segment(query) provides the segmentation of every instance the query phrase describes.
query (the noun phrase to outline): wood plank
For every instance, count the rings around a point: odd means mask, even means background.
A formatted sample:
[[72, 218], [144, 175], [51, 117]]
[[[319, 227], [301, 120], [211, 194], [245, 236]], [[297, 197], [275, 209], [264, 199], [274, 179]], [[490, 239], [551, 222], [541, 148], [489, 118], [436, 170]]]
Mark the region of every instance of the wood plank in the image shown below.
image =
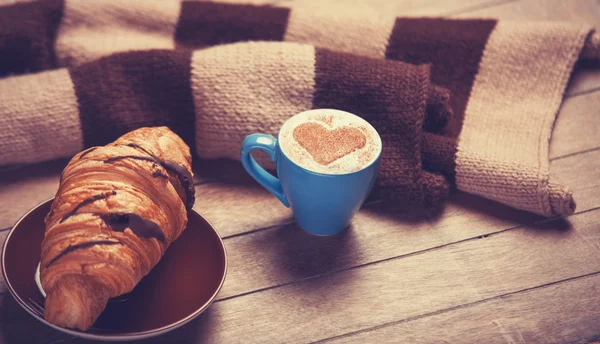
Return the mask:
[[196, 201], [194, 208], [209, 220], [215, 227], [221, 236], [225, 237], [285, 223], [293, 222], [291, 210], [285, 206], [269, 192], [257, 183], [249, 175], [245, 174], [226, 180], [196, 186]]
[[[339, 237], [318, 238], [305, 234], [293, 223], [273, 228], [248, 235], [226, 240], [230, 264], [228, 278], [218, 298], [224, 298], [289, 283], [298, 280], [425, 250], [544, 220], [540, 217], [513, 209], [472, 195], [457, 194], [439, 215], [409, 212], [392, 204], [373, 204], [362, 209], [353, 220], [351, 228]], [[572, 185], [579, 204], [578, 212], [600, 207], [600, 201], [597, 196], [600, 191], [600, 170], [593, 167], [600, 158], [600, 150], [556, 160], [552, 165], [554, 171], [559, 178]], [[298, 269], [290, 269], [289, 261], [302, 262], [294, 264]], [[253, 212], [260, 212], [259, 206]]]
[[[536, 226], [497, 234], [481, 240], [476, 239], [432, 251], [346, 271], [220, 302], [214, 305], [208, 326], [198, 324], [197, 328], [212, 329], [205, 336], [206, 342], [231, 342], [243, 336], [249, 342], [265, 343], [274, 342], [316, 341], [351, 329], [356, 330], [385, 323], [389, 319], [402, 319], [557, 281], [597, 272], [600, 268], [597, 251], [600, 241], [597, 222], [598, 210], [572, 217], [572, 227], [569, 231], [556, 225]], [[287, 259], [284, 254], [278, 258], [286, 261], [289, 269], [295, 270], [306, 263], [292, 259]]]
[[[600, 211], [596, 210], [572, 216], [570, 230], [555, 222], [541, 226], [533, 226], [492, 235], [484, 239], [474, 239], [427, 252], [349, 270], [215, 303], [207, 315], [185, 327], [170, 334], [156, 338], [153, 343], [177, 341], [212, 342], [235, 342], [241, 338], [250, 343], [315, 341], [448, 309], [563, 280], [596, 273], [600, 270], [598, 247], [600, 240], [597, 221]], [[2, 321], [7, 327], [15, 323], [19, 327], [33, 319], [24, 313]], [[287, 262], [289, 269], [295, 270], [305, 262], [285, 259], [284, 253], [278, 258]]]
[[583, 211], [597, 207], [600, 193], [600, 184], [593, 181], [598, 177], [596, 171], [600, 170], [599, 166], [600, 156], [600, 151], [596, 150], [585, 153], [582, 153], [580, 158], [574, 158], [575, 155], [556, 160], [551, 162], [550, 169], [554, 176], [565, 184], [569, 186], [573, 193], [577, 204], [577, 211]]
[[0, 296], [0, 344], [31, 343], [58, 343], [63, 340], [69, 340], [71, 337], [53, 329], [37, 320], [23, 310], [10, 294]]
[[[196, 209], [204, 215], [213, 223], [221, 235], [225, 237], [268, 227], [278, 224], [292, 222], [291, 212], [274, 197], [247, 176], [243, 176], [241, 180], [233, 179], [226, 181], [201, 185], [197, 189], [198, 195]], [[429, 216], [436, 229], [442, 235], [446, 235], [443, 229], [447, 227], [449, 233], [465, 228], [465, 234], [472, 230], [481, 232], [484, 227], [493, 231], [539, 220], [541, 217], [515, 210], [475, 196], [460, 194], [454, 196], [441, 213]], [[598, 199], [595, 195], [599, 191], [600, 185], [597, 180], [600, 176], [596, 163], [600, 157], [600, 152], [593, 151], [578, 157], [569, 157], [551, 162], [551, 171], [555, 177], [571, 187], [578, 203], [578, 212], [600, 206]], [[402, 212], [391, 204], [380, 208], [365, 209], [366, 212], [378, 211], [383, 219], [398, 217], [401, 222]], [[361, 222], [360, 213], [356, 218], [358, 227]], [[595, 120], [600, 124], [600, 118]], [[293, 224], [288, 228], [295, 228]]]
[[593, 275], [513, 294], [415, 319], [408, 319], [397, 324], [334, 339], [326, 342], [331, 343], [416, 343], [485, 343], [489, 344], [524, 343], [585, 343], [600, 339], [600, 274]]
[[[503, 3], [498, 5], [461, 13], [454, 16], [459, 18], [490, 17], [511, 20], [551, 20], [570, 21], [576, 23], [585, 23], [600, 29], [600, 5], [597, 1], [591, 0], [522, 0], [520, 1]], [[600, 88], [600, 63], [586, 63], [579, 65], [571, 80], [567, 91], [567, 95], [580, 93], [588, 90]]]
[[600, 118], [599, 114], [600, 104], [600, 92], [595, 92], [566, 99], [562, 105], [552, 133], [552, 138], [550, 144], [550, 157], [558, 157], [600, 147]]
[[[463, 220], [472, 218], [465, 222], [473, 227], [490, 229], [490, 220], [486, 210], [482, 210], [480, 221], [474, 220], [468, 213], [456, 212], [454, 217], [458, 220], [458, 225], [453, 227], [448, 225], [439, 229], [439, 225], [423, 224], [417, 225], [405, 214], [388, 213], [383, 218], [380, 210], [375, 210], [379, 215], [371, 215], [368, 208], [354, 221], [358, 223], [349, 236], [341, 244], [334, 241], [317, 241], [296, 229], [284, 227], [258, 233], [248, 236], [226, 240], [230, 257], [230, 270], [227, 282], [219, 298], [239, 293], [276, 285], [310, 276], [311, 271], [318, 274], [346, 267], [354, 259], [368, 261], [387, 258], [378, 251], [407, 254], [416, 249], [431, 247], [431, 242], [443, 243], [440, 238], [448, 239], [450, 233], [465, 226]], [[557, 161], [565, 161], [565, 165], [578, 167], [569, 160], [580, 157], [574, 156]], [[245, 285], [248, 290], [239, 289], [238, 285]], [[333, 249], [323, 256], [318, 253]], [[249, 241], [238, 241], [246, 237], [251, 237]], [[369, 216], [376, 216], [370, 223], [368, 219]], [[385, 236], [386, 231], [397, 235]], [[390, 226], [398, 225], [395, 232]], [[291, 265], [295, 262], [306, 262], [302, 264]], [[436, 229], [436, 237], [430, 234]], [[596, 159], [583, 159], [590, 162]], [[298, 267], [289, 269], [290, 265]], [[472, 235], [477, 235], [482, 232], [476, 232]], [[374, 247], [368, 250], [369, 244]], [[280, 257], [287, 257], [284, 261]], [[441, 218], [447, 219], [448, 215]], [[394, 244], [399, 246], [394, 249]], [[594, 154], [598, 152], [585, 153]], [[249, 254], [253, 250], [257, 251]]]
[[579, 61], [576, 65], [566, 90], [566, 98], [593, 91], [600, 90], [600, 62], [592, 61]]
[[[243, 336], [250, 342], [264, 343], [286, 341], [314, 341], [446, 309], [529, 288], [600, 271], [600, 237], [598, 221], [599, 209], [570, 217], [570, 223], [561, 219], [546, 223], [503, 232], [480, 239], [476, 238], [432, 250], [368, 265], [328, 274], [276, 288], [218, 302], [212, 306], [210, 315], [178, 332], [176, 337], [164, 336], [158, 341], [181, 340], [196, 335], [196, 329], [201, 329], [207, 342], [231, 342]], [[263, 238], [263, 247], [257, 246], [256, 250], [272, 250], [268, 261], [263, 261], [263, 271], [255, 270], [249, 262], [255, 261], [252, 252], [246, 252], [245, 266], [248, 274], [260, 279], [267, 274], [302, 274], [305, 269], [314, 269], [320, 261], [330, 265], [341, 257], [340, 252], [360, 251], [351, 231], [345, 236], [336, 237], [339, 244], [327, 247], [287, 246], [284, 238]], [[1, 322], [8, 324], [27, 321], [28, 316], [16, 315]], [[226, 283], [237, 284], [235, 272], [228, 275]], [[383, 238], [370, 238], [369, 242], [374, 246], [381, 242]], [[235, 270], [235, 261], [231, 260], [231, 271]], [[257, 233], [243, 237], [256, 237]], [[436, 237], [431, 231], [428, 236]], [[330, 247], [340, 247], [337, 251]], [[378, 314], [373, 317], [366, 314]], [[248, 333], [254, 333], [250, 339]]]
[[[502, 228], [509, 228], [520, 225], [542, 221], [543, 217], [538, 217], [503, 206], [476, 196], [460, 194], [455, 196], [437, 219], [432, 220], [432, 224], [445, 243], [454, 242], [495, 232]], [[600, 161], [600, 151], [597, 150], [552, 161], [550, 167], [553, 176], [572, 189], [577, 205], [576, 212], [581, 212], [600, 207], [600, 198], [596, 195], [600, 194], [600, 182], [595, 182], [600, 176], [597, 162]]]
[[0, 229], [6, 228], [12, 226], [19, 218], [36, 205], [54, 196], [58, 187], [60, 175], [67, 162], [63, 160], [40, 164], [20, 167], [15, 169], [0, 172]]
[[[250, 179], [240, 184], [232, 184], [239, 180], [234, 178], [231, 183], [219, 182], [197, 185], [199, 209], [216, 227], [220, 234], [230, 238], [225, 240], [228, 251], [229, 265], [228, 278], [218, 298], [224, 298], [292, 282], [298, 280], [433, 248], [544, 220], [542, 217], [520, 211], [474, 196], [460, 193], [454, 196], [439, 214], [400, 208], [391, 203], [374, 203], [361, 209], [353, 220], [352, 227], [341, 235], [329, 238], [313, 237], [303, 232], [292, 222], [290, 210], [286, 208], [273, 196]], [[578, 203], [578, 212], [600, 207], [600, 169], [595, 168], [600, 158], [600, 149], [552, 161], [551, 167], [556, 176], [572, 187]], [[289, 268], [289, 261], [305, 262], [295, 270]], [[229, 237], [265, 228], [249, 235]], [[0, 292], [5, 291], [4, 281], [0, 279]], [[0, 241], [4, 241], [7, 232], [0, 233]]]

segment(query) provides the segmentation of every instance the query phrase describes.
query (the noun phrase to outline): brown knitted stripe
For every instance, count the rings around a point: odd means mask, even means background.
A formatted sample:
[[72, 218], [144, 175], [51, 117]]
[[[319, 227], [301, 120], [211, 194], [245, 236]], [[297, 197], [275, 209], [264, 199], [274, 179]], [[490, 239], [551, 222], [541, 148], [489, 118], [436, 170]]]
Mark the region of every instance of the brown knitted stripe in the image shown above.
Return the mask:
[[482, 54], [490, 34], [498, 20], [476, 19], [459, 20], [453, 19], [423, 18], [398, 18], [391, 34], [385, 58], [404, 61], [415, 64], [432, 63], [431, 77], [434, 84], [448, 88], [451, 92], [452, 96], [450, 100], [455, 116], [446, 129], [448, 135], [458, 137], [461, 131], [464, 114], [475, 76], [477, 74]]
[[423, 168], [430, 171], [444, 174], [453, 186], [455, 183], [455, 168], [456, 164], [455, 160], [457, 149], [456, 139], [448, 137], [425, 132], [423, 137], [422, 152], [422, 160]]
[[424, 118], [426, 97], [429, 90], [429, 66], [414, 66], [399, 62], [366, 58], [348, 54], [334, 52], [323, 49], [316, 49], [314, 108], [335, 108], [356, 114], [364, 118], [374, 126], [382, 138], [383, 148], [381, 159], [381, 168], [377, 184], [377, 192], [384, 197], [395, 197], [412, 204], [424, 204], [426, 200], [422, 184], [420, 152], [421, 144], [421, 128]]
[[451, 107], [450, 102], [451, 96], [449, 90], [435, 85], [430, 85], [430, 87], [428, 95], [425, 119], [423, 127], [426, 131], [437, 133], [441, 133], [452, 119], [454, 113]]
[[131, 130], [148, 126], [167, 126], [180, 136], [190, 147], [195, 147], [194, 137], [195, 115], [190, 85], [190, 63], [191, 53], [182, 51], [154, 50], [117, 54], [71, 69], [71, 74], [79, 104], [85, 146], [105, 145]]
[[181, 7], [181, 12], [175, 35], [176, 48], [196, 48], [240, 41], [258, 40], [265, 41], [283, 41], [290, 9], [286, 8], [233, 4], [225, 4], [208, 2], [184, 1]]
[[64, 4], [64, 0], [42, 0], [34, 2], [21, 3], [1, 8], [0, 15], [0, 77], [10, 74], [19, 74], [29, 72], [35, 72], [56, 67], [54, 44], [62, 16]]

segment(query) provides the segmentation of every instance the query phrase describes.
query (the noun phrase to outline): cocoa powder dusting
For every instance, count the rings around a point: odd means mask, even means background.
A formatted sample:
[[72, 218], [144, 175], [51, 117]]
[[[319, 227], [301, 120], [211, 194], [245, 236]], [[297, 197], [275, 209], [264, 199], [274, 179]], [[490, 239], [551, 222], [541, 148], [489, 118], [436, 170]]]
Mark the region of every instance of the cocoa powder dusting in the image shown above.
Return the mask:
[[332, 115], [319, 115], [315, 117], [315, 120], [317, 120], [326, 124], [330, 126], [332, 126], [333, 122], [333, 118], [334, 119]]
[[299, 124], [293, 131], [293, 136], [296, 141], [301, 146], [311, 155], [314, 161], [322, 165], [327, 165], [359, 149], [363, 148], [366, 144], [366, 136], [361, 130], [351, 127], [343, 127], [332, 130], [326, 129], [323, 125], [312, 122]]

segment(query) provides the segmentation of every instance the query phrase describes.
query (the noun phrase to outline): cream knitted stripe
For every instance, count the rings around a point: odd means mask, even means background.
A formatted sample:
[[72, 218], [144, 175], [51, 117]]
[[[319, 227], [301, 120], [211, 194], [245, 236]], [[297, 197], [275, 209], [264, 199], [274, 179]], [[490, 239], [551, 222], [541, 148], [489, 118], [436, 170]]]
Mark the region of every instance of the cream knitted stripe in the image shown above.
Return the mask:
[[383, 13], [371, 7], [365, 8], [343, 7], [341, 12], [339, 5], [331, 4], [326, 1], [308, 2], [300, 3], [291, 10], [284, 41], [312, 44], [329, 49], [374, 58], [385, 58], [386, 47], [395, 22], [396, 16], [391, 13]]
[[295, 114], [311, 108], [315, 81], [315, 51], [313, 46], [290, 43], [264, 42], [250, 42], [226, 45], [195, 51], [192, 56], [191, 84], [196, 113], [196, 132], [197, 152], [201, 158], [224, 158], [239, 159], [241, 143], [246, 135], [253, 133], [264, 133], [276, 136], [284, 121]]
[[552, 181], [549, 176], [548, 146], [552, 129], [569, 77], [590, 29], [565, 23], [515, 22], [499, 21], [487, 43], [467, 106], [463, 127], [459, 139], [456, 157], [456, 183], [460, 190], [489, 198], [514, 207], [547, 216], [566, 215], [574, 212], [575, 204], [571, 194], [567, 189]]
[[65, 68], [59, 70], [2, 79], [0, 81], [0, 138], [0, 165], [23, 163], [31, 163], [63, 157], [69, 157], [84, 148], [77, 100], [72, 82], [69, 73]]
[[83, 0], [66, 0], [62, 20], [55, 45], [56, 54], [60, 66], [75, 66], [111, 54], [125, 51], [155, 49], [175, 49], [174, 34], [180, 12], [181, 1], [149, 0], [133, 1], [95, 0], [91, 1]]

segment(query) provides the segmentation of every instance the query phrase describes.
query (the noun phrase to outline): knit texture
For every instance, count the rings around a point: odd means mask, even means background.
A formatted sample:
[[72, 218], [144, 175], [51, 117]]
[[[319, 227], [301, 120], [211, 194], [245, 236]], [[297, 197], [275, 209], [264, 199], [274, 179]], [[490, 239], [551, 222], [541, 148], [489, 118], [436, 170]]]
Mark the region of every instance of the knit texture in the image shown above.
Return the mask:
[[315, 84], [315, 50], [314, 46], [295, 44], [275, 44], [271, 42], [251, 42], [251, 43], [227, 45], [195, 51], [192, 57], [192, 85], [197, 116], [196, 130], [197, 152], [201, 158], [222, 158], [239, 159], [240, 144], [247, 134], [260, 132], [276, 136], [283, 123], [291, 116], [311, 108]]
[[77, 101], [73, 84], [67, 70], [62, 69], [43, 73], [0, 79], [0, 162], [7, 163], [31, 163], [73, 155], [84, 147]]
[[458, 143], [456, 158], [456, 183], [459, 189], [481, 195], [518, 208], [551, 216], [574, 211], [575, 204], [568, 190], [551, 180], [549, 171], [548, 148], [551, 132], [569, 77], [590, 30], [577, 25], [549, 23], [523, 23], [499, 22], [488, 41], [473, 88], [470, 101], [466, 110], [463, 128]]
[[[548, 142], [568, 78], [577, 59], [600, 59], [600, 37], [586, 26], [536, 22], [516, 23], [485, 19], [396, 18], [386, 13], [369, 10], [336, 7], [328, 3], [316, 7], [308, 4], [292, 9], [281, 6], [260, 6], [188, 1], [131, 1], [125, 6], [119, 0], [104, 0], [90, 4], [84, 0], [41, 0], [32, 4], [12, 6], [0, 9], [0, 31], [0, 53], [2, 58], [13, 56], [15, 47], [27, 58], [3, 65], [3, 74], [49, 69], [59, 65], [72, 67], [120, 52], [153, 48], [188, 50], [221, 45], [206, 52], [194, 52], [191, 65], [192, 96], [175, 97], [173, 101], [182, 103], [165, 108], [152, 101], [139, 76], [130, 76], [123, 69], [122, 76], [138, 80], [125, 88], [144, 95], [145, 102], [128, 108], [127, 113], [157, 109], [151, 120], [169, 125], [182, 108], [184, 118], [195, 117], [185, 128], [195, 128], [198, 152], [207, 157], [222, 155], [233, 157], [233, 144], [223, 145], [224, 153], [202, 141], [201, 137], [230, 137], [238, 139], [241, 132], [234, 129], [256, 127], [272, 133], [287, 111], [295, 113], [317, 105], [315, 93], [319, 89], [319, 52], [314, 50], [314, 99], [306, 100], [304, 93], [311, 81], [306, 55], [295, 50], [297, 46], [287, 45], [281, 53], [284, 62], [278, 64], [273, 60], [260, 61], [261, 54], [249, 48], [239, 52], [236, 58], [222, 44], [253, 40], [299, 42], [320, 48], [378, 59], [399, 60], [415, 64], [430, 64], [430, 87], [423, 93], [426, 100], [422, 126], [426, 131], [417, 133], [414, 148], [423, 161], [407, 171], [400, 167], [396, 180], [412, 180], [422, 201], [448, 191], [438, 173], [443, 173], [458, 189], [490, 198], [511, 206], [547, 216], [566, 215], [574, 211], [575, 203], [569, 190], [551, 177], [548, 170]], [[371, 84], [372, 102], [383, 108], [389, 101], [389, 94]], [[136, 119], [118, 130], [143, 124], [146, 115], [134, 114]], [[228, 69], [219, 68], [220, 57], [248, 65], [246, 70], [223, 59]], [[362, 69], [354, 65], [347, 73], [337, 73], [345, 80]], [[2, 163], [26, 161], [24, 157], [8, 156]], [[87, 123], [86, 104], [81, 105], [81, 124]], [[367, 78], [356, 78], [355, 85], [372, 82]], [[376, 79], [386, 77], [378, 74], [380, 66], [371, 71]], [[190, 116], [189, 98], [194, 102], [194, 116]], [[121, 121], [119, 116], [107, 116], [108, 121]], [[177, 82], [178, 89], [186, 89], [186, 82]], [[301, 71], [297, 76], [286, 68], [296, 68]], [[253, 117], [262, 105], [267, 111]], [[391, 120], [395, 115], [390, 111], [385, 115]], [[394, 158], [395, 163], [405, 167], [400, 159]], [[19, 25], [26, 22], [43, 24]]]
[[[273, 42], [249, 42], [219, 46], [195, 51], [179, 50], [155, 50], [118, 53], [72, 68], [0, 80], [0, 88], [16, 83], [25, 90], [37, 81], [44, 81], [44, 87], [56, 92], [53, 96], [70, 106], [65, 109], [54, 107], [51, 114], [43, 113], [45, 121], [58, 117], [78, 126], [66, 132], [48, 131], [49, 137], [78, 138], [76, 142], [53, 154], [51, 158], [71, 156], [84, 147], [99, 146], [141, 126], [169, 126], [204, 158], [222, 158], [239, 159], [241, 141], [249, 134], [260, 132], [276, 135], [285, 121], [296, 113], [313, 108], [336, 108], [352, 112], [368, 120], [379, 131], [383, 144], [380, 173], [375, 190], [383, 197], [411, 205], [438, 205], [448, 194], [448, 185], [444, 176], [422, 172], [420, 148], [425, 118], [431, 123], [447, 123], [449, 114], [447, 90], [430, 85], [429, 66], [417, 66], [395, 61], [388, 61], [335, 52], [304, 44]], [[20, 152], [8, 150], [3, 158], [9, 163], [28, 162], [41, 158], [36, 144], [20, 146]], [[40, 137], [36, 130], [49, 130], [33, 121], [24, 121], [27, 125], [14, 137], [0, 135], [0, 142]], [[27, 101], [28, 95], [8, 92], [12, 101], [4, 106], [7, 113], [43, 110], [39, 104], [32, 108], [19, 109], [20, 104]], [[57, 72], [62, 79], [50, 79]], [[22, 83], [20, 78], [28, 78], [30, 83]]]
[[1, 58], [0, 69], [0, 77], [11, 74], [19, 74], [56, 68], [57, 64], [54, 45], [58, 29], [63, 13], [63, 2], [59, 0], [46, 0], [34, 3], [24, 3], [12, 6], [4, 6], [0, 11], [0, 54]]
[[265, 41], [282, 41], [286, 25], [288, 19], [289, 9], [269, 6], [257, 6], [241, 4], [226, 4], [206, 2], [184, 1], [181, 5], [181, 16], [178, 22], [175, 37], [177, 48], [195, 49], [202, 47], [236, 42], [256, 40]]
[[152, 50], [117, 54], [85, 64], [70, 70], [77, 96], [82, 127], [86, 147], [103, 145], [116, 139], [126, 133], [143, 126], [167, 126], [181, 137], [189, 145], [194, 147], [194, 130], [195, 112], [190, 86], [190, 52], [169, 50]]
[[[381, 165], [376, 193], [386, 198], [395, 198], [405, 202], [438, 204], [442, 199], [435, 193], [426, 199], [426, 185], [446, 184], [442, 176], [437, 176], [437, 180], [422, 174], [421, 159], [422, 128], [425, 118], [426, 103], [430, 91], [429, 74], [429, 65], [418, 66], [382, 60], [374, 60], [343, 53], [336, 53], [317, 48], [316, 63], [316, 88], [313, 102], [315, 108], [336, 108], [354, 113], [366, 119], [378, 131], [383, 143], [381, 158]], [[445, 186], [440, 192], [445, 196], [449, 189]], [[375, 68], [380, 73], [372, 73]]]
[[307, 1], [295, 4], [294, 9], [290, 11], [285, 33], [285, 41], [313, 44], [335, 50], [373, 58], [384, 58], [389, 39], [396, 19], [394, 15], [363, 8], [354, 8], [347, 6], [342, 9], [338, 5], [332, 4], [328, 1], [311, 2]]

